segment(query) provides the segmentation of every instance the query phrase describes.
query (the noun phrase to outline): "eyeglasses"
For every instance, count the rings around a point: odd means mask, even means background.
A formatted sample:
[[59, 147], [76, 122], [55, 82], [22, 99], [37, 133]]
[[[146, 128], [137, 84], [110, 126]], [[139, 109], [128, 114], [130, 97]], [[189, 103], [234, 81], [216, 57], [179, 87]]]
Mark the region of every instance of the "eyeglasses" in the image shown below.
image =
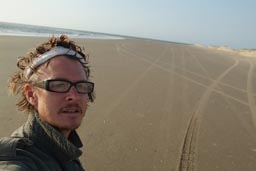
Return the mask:
[[88, 81], [84, 81], [72, 82], [67, 80], [59, 79], [54, 79], [50, 80], [46, 80], [36, 83], [32, 84], [32, 85], [46, 90], [52, 92], [63, 93], [67, 93], [73, 85], [75, 87], [78, 93], [83, 94], [88, 94], [93, 92], [94, 88], [94, 83]]

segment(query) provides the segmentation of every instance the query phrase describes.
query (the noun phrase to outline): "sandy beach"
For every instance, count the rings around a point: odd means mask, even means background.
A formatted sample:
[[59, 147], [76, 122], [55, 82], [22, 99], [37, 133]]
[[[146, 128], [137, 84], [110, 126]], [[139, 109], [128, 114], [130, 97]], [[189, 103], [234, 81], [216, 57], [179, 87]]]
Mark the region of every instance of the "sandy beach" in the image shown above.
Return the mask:
[[[243, 171], [256, 171], [256, 88], [256, 58], [246, 57], [231, 53], [182, 44], [135, 39], [115, 40], [108, 40], [76, 39], [78, 43], [82, 45], [90, 55], [90, 63], [97, 96], [95, 103], [90, 105], [83, 124], [78, 131], [84, 143], [83, 152], [81, 160], [87, 170], [94, 171], [214, 171]], [[8, 96], [7, 89], [7, 81], [9, 77], [16, 69], [16, 63], [17, 57], [22, 55], [29, 49], [42, 42], [48, 38], [16, 37], [0, 36], [0, 61], [0, 137], [7, 136], [24, 122], [27, 115], [16, 111], [15, 104], [15, 97]]]

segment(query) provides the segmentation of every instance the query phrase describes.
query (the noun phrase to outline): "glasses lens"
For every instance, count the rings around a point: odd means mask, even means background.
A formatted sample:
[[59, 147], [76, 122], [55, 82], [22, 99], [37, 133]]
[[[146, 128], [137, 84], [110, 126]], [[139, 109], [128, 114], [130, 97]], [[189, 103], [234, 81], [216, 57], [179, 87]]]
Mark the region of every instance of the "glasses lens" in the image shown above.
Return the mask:
[[69, 89], [70, 85], [70, 83], [65, 81], [57, 80], [53, 80], [49, 82], [49, 90], [57, 92], [65, 92]]
[[93, 84], [89, 82], [81, 82], [76, 84], [76, 88], [79, 93], [88, 94], [86, 93], [91, 93], [93, 90]]

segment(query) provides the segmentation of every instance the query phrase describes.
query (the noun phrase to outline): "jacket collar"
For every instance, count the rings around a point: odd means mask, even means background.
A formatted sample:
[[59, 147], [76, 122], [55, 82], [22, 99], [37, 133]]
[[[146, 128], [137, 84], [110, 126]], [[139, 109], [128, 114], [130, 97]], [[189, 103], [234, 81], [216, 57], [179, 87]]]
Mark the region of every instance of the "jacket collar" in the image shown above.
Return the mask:
[[81, 156], [82, 152], [79, 148], [83, 147], [82, 146], [82, 143], [76, 131], [72, 131], [69, 136], [68, 139], [62, 134], [46, 122], [42, 121], [38, 114], [34, 113], [29, 115], [27, 121], [23, 126], [20, 131], [16, 131], [12, 136], [16, 136], [17, 137], [19, 135], [23, 137], [26, 137], [33, 141], [35, 145], [36, 146], [41, 150], [45, 152], [45, 153], [55, 157], [59, 162], [66, 162], [77, 159], [77, 158]]

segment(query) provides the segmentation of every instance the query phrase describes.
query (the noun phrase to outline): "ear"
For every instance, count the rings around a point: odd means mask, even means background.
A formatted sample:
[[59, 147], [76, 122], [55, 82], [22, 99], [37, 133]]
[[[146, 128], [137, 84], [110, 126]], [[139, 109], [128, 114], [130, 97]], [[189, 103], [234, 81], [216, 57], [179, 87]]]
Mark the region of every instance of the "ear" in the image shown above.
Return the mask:
[[32, 85], [26, 84], [24, 88], [26, 98], [31, 105], [35, 106], [37, 102], [37, 97], [31, 86]]

